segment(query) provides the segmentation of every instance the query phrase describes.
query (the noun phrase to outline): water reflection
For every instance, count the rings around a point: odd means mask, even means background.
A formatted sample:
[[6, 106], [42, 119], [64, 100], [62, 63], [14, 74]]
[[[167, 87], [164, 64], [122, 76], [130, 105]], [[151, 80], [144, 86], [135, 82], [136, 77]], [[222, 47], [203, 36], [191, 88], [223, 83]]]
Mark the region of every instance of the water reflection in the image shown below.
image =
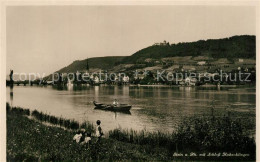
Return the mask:
[[13, 106], [13, 85], [10, 85], [10, 105]]
[[129, 96], [129, 86], [123, 86], [123, 95], [125, 96]]
[[104, 110], [100, 109], [96, 107], [94, 109], [97, 111], [106, 111], [113, 112], [115, 115], [115, 119], [117, 115], [118, 114], [124, 114], [131, 115], [131, 112], [129, 111], [118, 111]]
[[99, 86], [94, 86], [94, 91], [95, 97], [95, 101], [98, 101], [99, 93]]
[[69, 91], [73, 91], [73, 89], [74, 85], [72, 84], [67, 84], [67, 90]]

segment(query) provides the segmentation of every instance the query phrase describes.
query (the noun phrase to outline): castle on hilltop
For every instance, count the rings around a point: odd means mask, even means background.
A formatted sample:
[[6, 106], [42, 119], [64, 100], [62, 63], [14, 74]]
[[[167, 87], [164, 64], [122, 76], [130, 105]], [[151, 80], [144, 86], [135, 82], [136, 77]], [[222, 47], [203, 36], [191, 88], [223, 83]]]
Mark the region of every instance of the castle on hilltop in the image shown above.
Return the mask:
[[156, 45], [159, 46], [157, 45], [161, 46], [165, 46], [170, 45], [169, 42], [168, 43], [165, 39], [163, 42], [158, 43], [154, 43], [155, 47]]

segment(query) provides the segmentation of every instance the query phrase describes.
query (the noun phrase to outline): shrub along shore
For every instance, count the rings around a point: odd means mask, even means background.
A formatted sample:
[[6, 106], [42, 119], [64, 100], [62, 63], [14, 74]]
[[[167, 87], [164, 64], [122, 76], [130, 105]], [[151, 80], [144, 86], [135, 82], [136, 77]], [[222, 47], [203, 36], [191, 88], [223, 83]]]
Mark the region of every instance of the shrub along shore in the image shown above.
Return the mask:
[[[95, 144], [95, 138], [93, 137], [93, 141], [89, 148], [75, 143], [72, 139], [78, 129], [83, 128], [90, 132], [94, 133], [94, 128], [93, 124], [88, 122], [80, 123], [76, 121], [50, 115], [35, 110], [30, 113], [30, 110], [17, 107], [10, 107], [8, 102], [6, 106], [7, 114], [7, 161], [34, 161], [38, 160], [49, 161], [62, 161], [67, 160], [78, 161], [89, 160], [87, 161], [102, 160], [162, 160], [166, 161], [175, 160], [255, 160], [255, 151], [256, 149], [255, 140], [248, 135], [248, 129], [244, 123], [245, 121], [238, 118], [234, 119], [228, 115], [227, 116], [215, 117], [214, 115], [207, 117], [196, 117], [190, 118], [182, 122], [174, 132], [170, 133], [155, 132], [115, 129], [108, 132], [108, 138], [103, 138], [100, 144]], [[42, 123], [49, 123], [53, 125], [52, 127]]]

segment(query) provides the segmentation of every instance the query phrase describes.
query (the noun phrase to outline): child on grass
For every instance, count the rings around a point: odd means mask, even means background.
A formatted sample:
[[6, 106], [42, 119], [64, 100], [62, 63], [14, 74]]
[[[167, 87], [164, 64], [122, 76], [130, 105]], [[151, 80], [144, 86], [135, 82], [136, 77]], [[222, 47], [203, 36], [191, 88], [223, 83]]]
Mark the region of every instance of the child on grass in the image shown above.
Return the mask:
[[103, 132], [101, 126], [100, 127], [101, 121], [99, 120], [98, 119], [96, 123], [97, 123], [96, 133], [97, 141], [98, 142], [100, 142], [101, 137], [103, 136]]
[[87, 132], [85, 138], [84, 136], [84, 141], [81, 142], [80, 145], [86, 145], [84, 144], [88, 145], [88, 149], [91, 143], [91, 133], [89, 132]]
[[79, 143], [82, 136], [82, 134], [80, 130], [78, 130], [76, 134], [73, 138], [73, 142], [75, 139], [76, 143]]

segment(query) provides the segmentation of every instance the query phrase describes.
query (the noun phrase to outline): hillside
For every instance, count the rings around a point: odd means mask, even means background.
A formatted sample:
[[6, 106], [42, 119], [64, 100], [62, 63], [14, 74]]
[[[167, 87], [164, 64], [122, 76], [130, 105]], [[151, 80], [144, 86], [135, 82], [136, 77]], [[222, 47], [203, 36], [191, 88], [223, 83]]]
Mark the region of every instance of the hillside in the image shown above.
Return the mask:
[[[87, 61], [91, 71], [99, 69], [115, 69], [121, 68], [120, 69], [126, 65], [130, 65], [136, 67], [132, 65], [139, 64], [143, 64], [147, 58], [159, 59], [161, 60], [171, 58], [171, 57], [180, 58], [187, 56], [193, 57], [188, 60], [196, 60], [196, 58], [211, 58], [214, 60], [221, 58], [225, 58], [229, 60], [240, 58], [245, 58], [256, 59], [256, 36], [242, 35], [244, 36], [234, 36], [229, 38], [219, 39], [215, 39], [201, 40], [194, 42], [190, 42], [174, 44], [165, 43], [157, 44], [150, 46], [139, 51], [130, 56], [119, 56], [99, 57], [91, 58], [83, 60], [79, 60], [75, 61], [71, 64], [57, 71], [57, 72], [66, 73], [80, 71], [85, 71], [87, 67]], [[175, 60], [177, 62], [179, 61]]]
[[91, 58], [83, 60], [79, 60], [75, 61], [71, 64], [66, 67], [62, 68], [63, 69], [58, 70], [58, 72], [65, 73], [80, 71], [85, 71], [87, 67], [87, 61], [89, 66], [92, 69], [109, 69], [118, 64], [124, 57], [125, 56], [110, 56], [108, 57], [99, 57]]
[[242, 35], [244, 36], [234, 36], [229, 38], [219, 39], [200, 40], [195, 42], [184, 43], [172, 44], [166, 43], [162, 45], [156, 45], [150, 46], [139, 51], [130, 56], [123, 59], [121, 63], [132, 63], [141, 62], [147, 58], [152, 58], [159, 59], [167, 57], [184, 56], [206, 56], [216, 58], [226, 58], [230, 59], [237, 58], [256, 58], [256, 36]]

